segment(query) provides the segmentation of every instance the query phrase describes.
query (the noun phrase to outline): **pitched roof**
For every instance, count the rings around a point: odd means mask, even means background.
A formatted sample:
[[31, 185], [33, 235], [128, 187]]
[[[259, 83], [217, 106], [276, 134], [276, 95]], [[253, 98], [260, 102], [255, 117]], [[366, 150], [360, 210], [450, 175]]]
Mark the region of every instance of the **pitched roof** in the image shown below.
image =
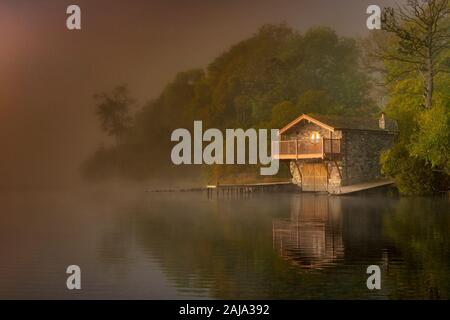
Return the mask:
[[284, 133], [299, 123], [303, 120], [307, 120], [327, 129], [333, 131], [337, 129], [360, 130], [380, 131], [389, 132], [393, 132], [398, 131], [398, 129], [396, 121], [385, 117], [385, 129], [381, 129], [379, 126], [379, 120], [374, 118], [366, 117], [351, 117], [345, 116], [323, 115], [315, 115], [311, 116], [309, 115], [303, 114], [291, 122], [281, 129], [279, 131], [280, 134]]

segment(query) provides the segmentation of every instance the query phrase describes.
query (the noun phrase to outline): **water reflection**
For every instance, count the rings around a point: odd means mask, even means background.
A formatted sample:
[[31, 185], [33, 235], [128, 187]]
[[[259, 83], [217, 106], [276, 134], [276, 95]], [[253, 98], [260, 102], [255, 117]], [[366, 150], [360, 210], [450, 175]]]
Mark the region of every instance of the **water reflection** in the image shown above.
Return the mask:
[[273, 220], [273, 245], [278, 254], [284, 259], [301, 268], [318, 269], [334, 265], [343, 257], [344, 251], [344, 247], [342, 235], [342, 214], [340, 198], [323, 195], [305, 194], [301, 196], [292, 197], [291, 201], [290, 218], [278, 218]]
[[[9, 214], [0, 219], [0, 298], [207, 298], [230, 299], [380, 299], [448, 299], [450, 266], [450, 219], [448, 198], [395, 198], [384, 194], [363, 196], [333, 197], [304, 194], [267, 193], [244, 198], [207, 200], [204, 194], [187, 192], [155, 195], [133, 193], [127, 198], [122, 195], [60, 194], [31, 194], [23, 201], [23, 194], [0, 196], [1, 209]], [[76, 263], [83, 269], [83, 291], [75, 296], [65, 288], [65, 266]], [[382, 290], [371, 291], [366, 288], [366, 267], [373, 264], [382, 268]]]
[[[396, 254], [392, 254], [392, 258], [389, 264], [389, 276], [392, 281], [389, 285], [392, 298], [401, 299], [405, 297], [405, 291], [420, 299], [449, 299], [450, 295], [450, 213], [449, 209], [450, 201], [449, 197], [433, 198], [403, 198], [397, 203], [394, 214], [386, 215], [383, 222], [383, 229], [386, 236], [390, 239], [393, 250]], [[395, 285], [399, 283], [403, 285]]]
[[[108, 237], [101, 252], [104, 264], [111, 264], [109, 254], [113, 254], [118, 268], [127, 262], [126, 248], [130, 246], [122, 241], [131, 236], [136, 248], [158, 264], [166, 279], [177, 290], [179, 297], [188, 298], [253, 299], [299, 299], [354, 298], [363, 299], [396, 298], [401, 299], [410, 298], [431, 299], [448, 297], [449, 253], [449, 229], [448, 200], [440, 198], [399, 199], [383, 195], [344, 197], [308, 194], [269, 194], [243, 199], [221, 199], [209, 200], [191, 194], [179, 195], [161, 195], [139, 204], [130, 215], [123, 215], [116, 228], [126, 234], [121, 237]], [[366, 288], [366, 268], [371, 264], [380, 265], [382, 272], [382, 290], [371, 291]], [[148, 276], [144, 269], [139, 276], [144, 279]], [[127, 223], [134, 227], [126, 227]]]

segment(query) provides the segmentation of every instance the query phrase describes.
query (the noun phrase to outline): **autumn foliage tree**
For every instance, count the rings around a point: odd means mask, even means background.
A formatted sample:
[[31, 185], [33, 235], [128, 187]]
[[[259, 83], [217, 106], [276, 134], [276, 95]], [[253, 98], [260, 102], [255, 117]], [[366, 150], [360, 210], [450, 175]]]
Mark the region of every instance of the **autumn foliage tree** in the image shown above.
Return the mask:
[[383, 13], [383, 32], [373, 34], [371, 38], [370, 55], [375, 63], [371, 65], [373, 71], [377, 71], [389, 98], [385, 112], [398, 121], [400, 132], [396, 145], [382, 155], [383, 172], [387, 175], [394, 177], [401, 192], [405, 194], [416, 194], [433, 193], [448, 189], [449, 183], [450, 163], [449, 159], [450, 151], [450, 76], [450, 6], [448, 0], [409, 0], [403, 5], [396, 8], [386, 8]]
[[[159, 95], [137, 110], [131, 129], [127, 111], [130, 100], [126, 90], [122, 89], [99, 97], [98, 113], [103, 127], [108, 134], [118, 138], [121, 145], [100, 150], [87, 161], [88, 172], [99, 172], [104, 168], [111, 168], [110, 161], [120, 156], [120, 163], [126, 164], [120, 171], [125, 176], [152, 178], [163, 175], [165, 180], [178, 169], [171, 166], [170, 153], [171, 146], [170, 135], [175, 128], [192, 128], [193, 120], [202, 120], [204, 128], [279, 128], [302, 113], [343, 114], [351, 115], [358, 114], [369, 115], [375, 113], [377, 109], [369, 94], [369, 77], [360, 67], [361, 52], [355, 39], [339, 36], [331, 29], [324, 27], [315, 28], [302, 33], [282, 25], [264, 25], [252, 36], [234, 45], [217, 57], [204, 69], [188, 70], [178, 73]], [[249, 168], [243, 166], [221, 167], [216, 170], [218, 175], [230, 177]], [[183, 167], [184, 173], [191, 169]]]

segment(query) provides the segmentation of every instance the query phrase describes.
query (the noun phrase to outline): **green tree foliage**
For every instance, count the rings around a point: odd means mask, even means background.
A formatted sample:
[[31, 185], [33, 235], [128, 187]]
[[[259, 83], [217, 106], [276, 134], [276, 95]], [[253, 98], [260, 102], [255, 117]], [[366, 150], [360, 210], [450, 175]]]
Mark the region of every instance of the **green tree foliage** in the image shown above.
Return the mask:
[[[422, 98], [419, 93], [421, 89], [420, 79], [414, 78], [395, 82], [390, 87], [390, 100], [385, 110], [389, 117], [397, 120], [400, 131], [396, 145], [390, 150], [384, 153], [381, 159], [383, 174], [396, 178], [396, 184], [402, 194], [427, 194], [446, 190], [449, 186], [449, 180], [450, 164], [449, 160], [450, 148], [450, 108], [448, 104], [448, 100], [434, 99], [433, 107], [425, 110], [422, 105]], [[450, 89], [446, 88], [443, 92], [438, 92], [440, 94]]]
[[[450, 128], [449, 124], [450, 114], [450, 73], [445, 72], [444, 62], [450, 59], [450, 40], [449, 33], [450, 19], [448, 15], [440, 15], [439, 12], [449, 12], [448, 1], [437, 0], [425, 2], [411, 1], [404, 7], [389, 10], [388, 24], [384, 28], [388, 31], [383, 38], [375, 34], [374, 38], [383, 49], [383, 54], [376, 54], [383, 66], [382, 71], [390, 100], [386, 107], [387, 115], [397, 120], [401, 132], [396, 145], [382, 156], [383, 173], [395, 177], [398, 188], [404, 194], [423, 194], [436, 192], [448, 189], [450, 185], [450, 164], [449, 160], [450, 148]], [[434, 29], [430, 31], [422, 26], [433, 22]], [[408, 35], [419, 29], [413, 37]], [[432, 56], [427, 55], [428, 50], [432, 50]], [[427, 37], [435, 37], [426, 43]], [[429, 63], [432, 57], [431, 72]]]
[[299, 114], [299, 109], [296, 105], [288, 101], [284, 101], [277, 104], [272, 108], [272, 112], [271, 116], [270, 125], [271, 128], [281, 128], [287, 124], [287, 119], [295, 119]]
[[[319, 28], [310, 30], [304, 35], [295, 32], [283, 25], [279, 26], [266, 25], [255, 36], [236, 45], [227, 52], [213, 61], [208, 68], [205, 81], [210, 89], [209, 94], [210, 99], [204, 99], [206, 105], [198, 106], [210, 109], [214, 125], [226, 125], [232, 127], [264, 126], [271, 121], [274, 106], [285, 101], [297, 105], [297, 115], [303, 112], [328, 113], [346, 112], [350, 114], [361, 108], [374, 106], [367, 97], [368, 84], [367, 77], [360, 70], [358, 65], [359, 51], [355, 41], [337, 36], [334, 31], [327, 28]], [[313, 99], [319, 95], [326, 96], [329, 102], [326, 106], [312, 105], [320, 99]], [[285, 123], [293, 118], [285, 118]]]
[[424, 159], [432, 168], [441, 169], [448, 175], [450, 175], [450, 108], [449, 101], [437, 103], [435, 107], [422, 113], [419, 118], [419, 131], [414, 137], [417, 142], [411, 145], [411, 154], [416, 157]]
[[[133, 128], [123, 143], [130, 147], [122, 148], [129, 154], [123, 155], [127, 167], [140, 168], [132, 170], [141, 178], [154, 177], [158, 174], [166, 175], [165, 169], [173, 170], [170, 159], [170, 134], [174, 129], [182, 127], [191, 129], [194, 120], [202, 120], [205, 128], [210, 127], [223, 128], [278, 128], [305, 112], [336, 114], [374, 113], [375, 109], [374, 104], [369, 98], [369, 79], [359, 66], [360, 51], [356, 42], [352, 39], [340, 37], [330, 28], [320, 28], [312, 29], [303, 34], [296, 32], [284, 25], [265, 25], [255, 35], [233, 46], [211, 62], [205, 70], [193, 70], [179, 73], [172, 82], [168, 84], [159, 97], [143, 106], [136, 114]], [[88, 162], [97, 163], [103, 162], [106, 157], [100, 157], [97, 152]], [[219, 169], [214, 169], [216, 176], [222, 176]], [[191, 169], [198, 175], [197, 169]]]

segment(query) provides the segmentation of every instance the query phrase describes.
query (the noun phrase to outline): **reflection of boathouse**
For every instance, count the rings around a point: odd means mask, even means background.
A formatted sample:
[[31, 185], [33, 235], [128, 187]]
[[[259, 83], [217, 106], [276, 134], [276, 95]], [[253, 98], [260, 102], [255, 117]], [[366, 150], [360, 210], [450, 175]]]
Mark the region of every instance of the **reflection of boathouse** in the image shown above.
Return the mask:
[[302, 268], [322, 268], [333, 264], [343, 257], [343, 245], [341, 223], [340, 198], [332, 198], [323, 195], [303, 194], [292, 198], [290, 218], [286, 219], [275, 219], [273, 222], [273, 244], [274, 248], [281, 257]]

